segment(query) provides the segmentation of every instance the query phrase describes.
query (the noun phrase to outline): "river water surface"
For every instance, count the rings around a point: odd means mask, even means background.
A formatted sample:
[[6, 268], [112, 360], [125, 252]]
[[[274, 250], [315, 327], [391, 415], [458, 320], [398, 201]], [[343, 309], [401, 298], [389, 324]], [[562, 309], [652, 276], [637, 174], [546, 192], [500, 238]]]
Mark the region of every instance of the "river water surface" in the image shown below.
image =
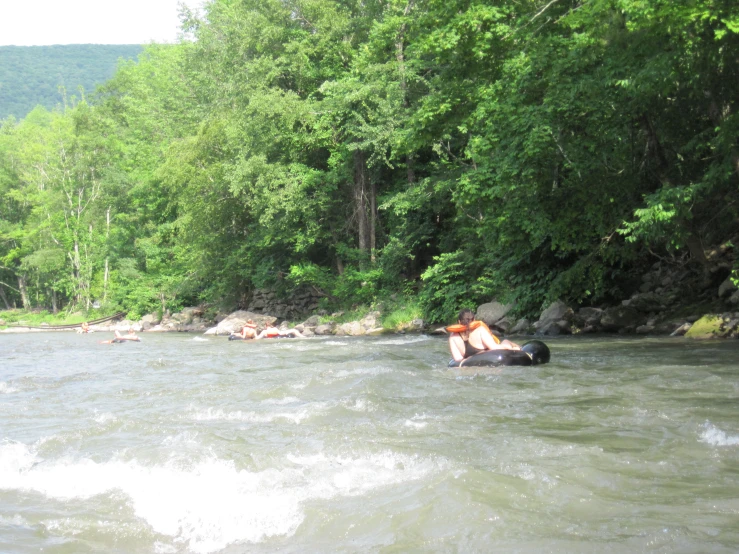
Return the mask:
[[676, 552], [739, 552], [739, 341], [691, 342], [685, 339], [572, 338], [551, 340], [552, 363], [530, 368], [508, 368], [476, 375], [445, 369], [449, 357], [444, 339], [412, 335], [374, 338], [316, 338], [243, 343], [185, 334], [144, 335], [141, 343], [103, 345], [99, 334], [41, 333], [0, 336], [0, 551], [10, 553], [51, 552], [55, 553], [450, 552]]

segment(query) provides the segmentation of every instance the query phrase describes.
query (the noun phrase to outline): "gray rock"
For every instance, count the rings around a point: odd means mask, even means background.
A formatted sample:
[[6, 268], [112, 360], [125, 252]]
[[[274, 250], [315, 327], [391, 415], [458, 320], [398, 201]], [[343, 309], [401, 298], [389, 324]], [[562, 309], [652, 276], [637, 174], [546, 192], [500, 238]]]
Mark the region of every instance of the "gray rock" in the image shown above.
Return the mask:
[[636, 333], [639, 334], [648, 334], [653, 332], [655, 328], [654, 326], [650, 325], [641, 325], [636, 328]]
[[665, 298], [655, 292], [647, 292], [645, 293], [635, 293], [628, 302], [627, 305], [625, 301], [624, 304], [640, 312], [646, 313], [656, 311], [663, 311], [665, 303]]
[[550, 321], [541, 326], [537, 329], [537, 335], [554, 336], [565, 334], [572, 334], [569, 322], [565, 320], [551, 321]]
[[543, 311], [539, 319], [540, 322], [545, 322], [549, 320], [560, 320], [564, 319], [568, 321], [571, 321], [574, 314], [573, 310], [560, 300], [553, 303]]
[[688, 322], [685, 322], [676, 329], [669, 335], [672, 336], [683, 336], [692, 326], [692, 324]]
[[516, 323], [509, 331], [512, 334], [530, 334], [531, 322], [527, 319], [523, 318]]
[[158, 315], [157, 313], [153, 313], [143, 316], [141, 320], [142, 324], [147, 323], [154, 325], [158, 324], [161, 320]]
[[603, 309], [592, 307], [584, 307], [579, 309], [575, 315], [575, 322], [584, 327], [589, 326], [595, 326], [599, 324], [604, 311]]
[[492, 325], [502, 318], [513, 308], [513, 304], [505, 305], [495, 301], [483, 304], [482, 304], [477, 308], [476, 315], [476, 319], [483, 321], [488, 325]]
[[725, 296], [729, 296], [735, 291], [737, 291], [737, 288], [730, 277], [728, 277], [720, 284], [718, 291], [718, 296], [721, 298]]
[[305, 326], [314, 327], [318, 326], [320, 323], [320, 317], [317, 315], [313, 315], [304, 321], [303, 325]]
[[336, 329], [335, 334], [339, 335], [360, 336], [365, 334], [365, 332], [361, 325], [359, 321], [354, 321], [342, 324]]
[[315, 327], [314, 331], [316, 335], [332, 335], [333, 331], [334, 325], [330, 323], [319, 325]]
[[574, 319], [574, 314], [573, 310], [561, 301], [556, 301], [547, 308], [542, 313], [539, 320], [534, 325], [537, 334], [551, 335], [558, 334], [571, 334], [570, 324]]
[[234, 312], [218, 323], [216, 327], [207, 330], [204, 334], [227, 335], [239, 332], [248, 319], [252, 319], [258, 327], [262, 328], [268, 324], [273, 324], [277, 318], [273, 316], [253, 313], [248, 311], [239, 310]]
[[642, 316], [635, 310], [629, 306], [616, 306], [605, 310], [600, 322], [602, 328], [606, 331], [618, 331], [625, 328], [636, 327], [640, 322]]

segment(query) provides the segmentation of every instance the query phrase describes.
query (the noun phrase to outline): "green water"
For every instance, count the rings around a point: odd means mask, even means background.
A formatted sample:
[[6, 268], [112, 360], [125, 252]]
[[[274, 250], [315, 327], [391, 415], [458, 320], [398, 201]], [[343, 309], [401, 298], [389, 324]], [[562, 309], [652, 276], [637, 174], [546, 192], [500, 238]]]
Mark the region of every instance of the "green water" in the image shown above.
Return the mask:
[[0, 335], [0, 552], [225, 552], [739, 552], [739, 342], [691, 342], [685, 339], [570, 338], [549, 340], [552, 362], [542, 366], [481, 371], [477, 376], [445, 368], [449, 357], [444, 339], [421, 336], [263, 341], [246, 343], [183, 334], [144, 335], [141, 343], [102, 345], [100, 334], [47, 333], [27, 335]]

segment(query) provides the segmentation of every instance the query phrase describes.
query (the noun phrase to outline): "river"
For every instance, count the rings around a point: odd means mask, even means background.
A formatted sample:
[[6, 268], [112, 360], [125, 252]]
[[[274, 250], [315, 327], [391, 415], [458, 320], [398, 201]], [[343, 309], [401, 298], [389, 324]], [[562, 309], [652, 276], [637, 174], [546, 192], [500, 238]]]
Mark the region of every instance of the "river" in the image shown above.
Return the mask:
[[445, 368], [449, 357], [444, 339], [417, 335], [243, 342], [185, 334], [144, 334], [141, 343], [102, 345], [103, 334], [38, 333], [0, 335], [0, 551], [7, 553], [165, 553], [448, 552], [591, 553], [673, 552], [736, 553], [739, 547], [739, 341], [692, 342], [682, 338], [569, 338], [549, 340], [552, 363], [528, 368], [506, 368], [473, 375]]

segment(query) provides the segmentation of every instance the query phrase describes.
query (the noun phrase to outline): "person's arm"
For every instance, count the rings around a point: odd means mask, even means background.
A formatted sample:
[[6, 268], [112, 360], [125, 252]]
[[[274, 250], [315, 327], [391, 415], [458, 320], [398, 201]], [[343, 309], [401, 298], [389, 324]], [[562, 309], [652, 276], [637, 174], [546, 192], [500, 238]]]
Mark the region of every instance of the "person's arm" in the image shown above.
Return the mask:
[[455, 333], [449, 336], [449, 345], [452, 357], [455, 361], [460, 362], [465, 359], [464, 352], [464, 342], [458, 334]]

